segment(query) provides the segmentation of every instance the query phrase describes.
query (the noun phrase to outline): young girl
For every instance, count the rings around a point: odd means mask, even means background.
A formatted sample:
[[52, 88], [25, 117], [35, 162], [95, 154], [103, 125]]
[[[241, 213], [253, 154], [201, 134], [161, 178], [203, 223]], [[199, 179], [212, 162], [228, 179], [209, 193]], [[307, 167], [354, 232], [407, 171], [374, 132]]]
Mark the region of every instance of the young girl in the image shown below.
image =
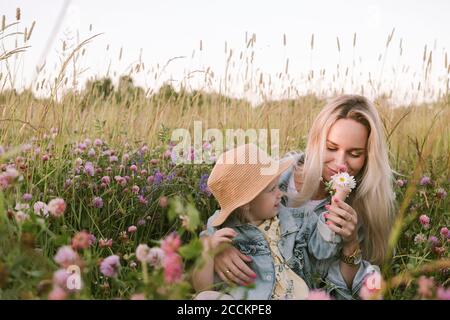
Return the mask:
[[[204, 255], [204, 265], [193, 274], [193, 287], [198, 291], [211, 289], [214, 283], [218, 282], [219, 278], [214, 276], [214, 267], [213, 254], [222, 244], [231, 243], [242, 253], [251, 257], [250, 266], [255, 272], [253, 289], [246, 287], [247, 283], [239, 282], [240, 286], [231, 288], [228, 298], [241, 299], [305, 299], [312, 284], [312, 269], [310, 255], [317, 259], [326, 259], [334, 256], [337, 251], [337, 245], [324, 240], [321, 233], [317, 228], [317, 215], [311, 211], [285, 207], [280, 204], [282, 195], [278, 187], [278, 176], [291, 165], [292, 161], [279, 163], [272, 159], [255, 145], [247, 144], [223, 153], [214, 167], [208, 180], [208, 185], [221, 207], [208, 221], [209, 229], [203, 233]], [[197, 299], [219, 298], [219, 293], [208, 291], [198, 295]], [[269, 173], [263, 173], [268, 164], [273, 169], [274, 165], [279, 169]], [[229, 269], [225, 273], [232, 273]]]

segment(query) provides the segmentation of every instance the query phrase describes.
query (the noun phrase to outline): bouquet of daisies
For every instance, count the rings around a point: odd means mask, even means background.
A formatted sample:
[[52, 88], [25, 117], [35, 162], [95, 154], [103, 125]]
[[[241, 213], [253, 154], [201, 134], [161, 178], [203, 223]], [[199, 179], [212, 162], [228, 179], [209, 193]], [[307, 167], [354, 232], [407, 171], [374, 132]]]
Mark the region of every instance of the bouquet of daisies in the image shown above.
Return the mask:
[[346, 172], [339, 172], [331, 177], [330, 181], [325, 183], [327, 191], [333, 196], [333, 195], [340, 200], [345, 201], [345, 200], [353, 189], [356, 187], [356, 182], [353, 176], [351, 176]]

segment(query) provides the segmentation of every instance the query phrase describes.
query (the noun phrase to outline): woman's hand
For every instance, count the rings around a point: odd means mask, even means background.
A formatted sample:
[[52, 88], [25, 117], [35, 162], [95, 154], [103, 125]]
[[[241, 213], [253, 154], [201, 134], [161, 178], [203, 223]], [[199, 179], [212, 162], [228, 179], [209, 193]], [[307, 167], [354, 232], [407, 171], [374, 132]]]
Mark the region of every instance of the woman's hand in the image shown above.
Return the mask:
[[214, 270], [224, 282], [231, 283], [238, 285], [245, 285], [254, 281], [256, 274], [247, 266], [246, 262], [250, 262], [253, 260], [249, 257], [243, 254], [237, 249], [234, 247], [228, 247], [214, 257]]
[[333, 197], [332, 200], [332, 205], [325, 206], [329, 213], [324, 215], [327, 220], [327, 223], [330, 229], [341, 236], [345, 245], [346, 244], [353, 243], [351, 244], [358, 243], [357, 225], [358, 221], [357, 214], [353, 208], [349, 205], [343, 201]]
[[[343, 241], [342, 253], [345, 255], [352, 255], [359, 247], [357, 228], [357, 214], [353, 208], [343, 201], [333, 196], [332, 201], [332, 205], [325, 206], [330, 213], [324, 216], [328, 219], [327, 223], [330, 229], [342, 237]], [[348, 288], [352, 288], [354, 278], [361, 265], [350, 265], [342, 261], [340, 263], [340, 270], [343, 278]]]

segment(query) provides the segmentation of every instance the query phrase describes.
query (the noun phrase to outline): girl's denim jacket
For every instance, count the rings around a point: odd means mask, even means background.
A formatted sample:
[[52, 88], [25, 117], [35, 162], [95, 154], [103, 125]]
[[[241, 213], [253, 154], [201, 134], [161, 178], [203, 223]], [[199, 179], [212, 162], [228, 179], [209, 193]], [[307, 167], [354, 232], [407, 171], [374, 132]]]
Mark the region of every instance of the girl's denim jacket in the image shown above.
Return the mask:
[[[318, 274], [321, 279], [312, 285], [317, 288], [324, 285], [327, 292], [337, 299], [344, 300], [359, 299], [359, 292], [367, 276], [375, 272], [380, 272], [379, 267], [365, 260], [362, 261], [352, 283], [352, 288], [349, 289], [340, 271], [340, 262], [339, 255], [326, 259], [313, 259], [314, 273]], [[313, 211], [318, 216], [317, 227], [326, 240], [336, 244], [341, 244], [341, 237], [333, 232], [327, 227], [323, 215], [326, 210], [325, 205], [330, 203], [332, 197], [328, 197], [321, 202], [317, 204]], [[279, 182], [279, 186], [282, 191], [286, 192], [294, 167], [292, 166], [281, 175]], [[288, 155], [296, 157], [294, 163], [301, 165], [304, 163], [304, 153], [299, 152], [297, 153], [291, 153]], [[359, 242], [362, 243], [364, 236], [363, 226], [359, 223], [358, 228], [358, 234]], [[287, 197], [285, 196], [282, 201], [283, 204], [287, 205]]]
[[[318, 260], [327, 259], [335, 256], [338, 249], [338, 244], [325, 241], [317, 227], [318, 216], [314, 212], [299, 208], [288, 208], [280, 206], [278, 216], [280, 223], [281, 234], [278, 246], [286, 264], [303, 279], [310, 289], [314, 283], [313, 276], [312, 259]], [[238, 286], [226, 288], [229, 294], [236, 299], [267, 300], [271, 298], [275, 282], [275, 269], [269, 245], [264, 237], [262, 231], [255, 226], [247, 223], [241, 223], [236, 216], [232, 215], [220, 226], [234, 229], [238, 234], [233, 240], [233, 245], [243, 253], [251, 257], [252, 261], [248, 265], [257, 275], [253, 287]], [[200, 236], [213, 233], [217, 230], [210, 225], [218, 212], [218, 211], [208, 219], [207, 228]], [[215, 283], [221, 283], [220, 279], [215, 275]]]

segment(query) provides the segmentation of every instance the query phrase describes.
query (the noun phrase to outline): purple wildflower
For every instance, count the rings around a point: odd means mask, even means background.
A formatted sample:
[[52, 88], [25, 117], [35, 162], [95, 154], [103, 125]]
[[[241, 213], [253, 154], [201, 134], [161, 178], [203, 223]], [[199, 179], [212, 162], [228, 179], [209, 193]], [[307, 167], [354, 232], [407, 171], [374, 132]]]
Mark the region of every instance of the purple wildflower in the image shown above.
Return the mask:
[[92, 201], [93, 206], [96, 208], [102, 208], [103, 206], [103, 199], [100, 197], [94, 197]]
[[157, 186], [158, 185], [163, 181], [164, 177], [164, 176], [161, 172], [157, 171], [156, 171], [154, 175], [154, 182]]
[[110, 156], [109, 160], [111, 163], [118, 162], [118, 157], [114, 155], [113, 155], [111, 156]]
[[207, 174], [203, 174], [200, 179], [199, 186], [200, 191], [208, 196], [208, 197], [211, 196], [211, 192], [207, 185], [207, 181], [209, 177], [209, 175]]
[[145, 205], [148, 204], [148, 200], [142, 195], [140, 195], [139, 194], [138, 199], [140, 203]]
[[396, 185], [399, 187], [404, 187], [406, 185], [407, 181], [407, 180], [398, 179], [396, 182]]
[[169, 175], [167, 175], [165, 179], [167, 180], [165, 181], [172, 181], [175, 177], [176, 176], [175, 172], [170, 173]]
[[429, 244], [430, 242], [431, 247], [435, 247], [440, 245], [439, 239], [435, 236], [430, 236], [428, 240]]
[[422, 186], [427, 186], [432, 184], [432, 182], [431, 178], [427, 176], [423, 176], [420, 180], [419, 184]]
[[94, 176], [95, 171], [94, 168], [93, 164], [90, 162], [86, 162], [85, 166], [84, 167], [84, 173], [90, 176]]
[[442, 300], [450, 300], [450, 289], [446, 289], [442, 287], [439, 287], [437, 290], [436, 297], [437, 295], [437, 299]]
[[111, 180], [110, 181], [110, 177], [108, 176], [104, 176], [101, 178], [101, 182], [107, 185], [109, 185]]
[[440, 188], [436, 190], [436, 196], [440, 199], [442, 200], [446, 198], [447, 196], [447, 192], [442, 188]]
[[64, 188], [66, 189], [70, 187], [73, 183], [71, 179], [66, 179], [65, 183], [64, 184]]
[[102, 261], [100, 266], [100, 270], [103, 275], [107, 277], [117, 277], [119, 269], [120, 269], [120, 258], [116, 255], [111, 255]]
[[94, 146], [99, 147], [97, 146], [102, 146], [103, 144], [102, 140], [97, 138], [97, 139], [94, 140]]
[[94, 149], [92, 147], [88, 152], [88, 156], [91, 157], [95, 157], [96, 154]]

